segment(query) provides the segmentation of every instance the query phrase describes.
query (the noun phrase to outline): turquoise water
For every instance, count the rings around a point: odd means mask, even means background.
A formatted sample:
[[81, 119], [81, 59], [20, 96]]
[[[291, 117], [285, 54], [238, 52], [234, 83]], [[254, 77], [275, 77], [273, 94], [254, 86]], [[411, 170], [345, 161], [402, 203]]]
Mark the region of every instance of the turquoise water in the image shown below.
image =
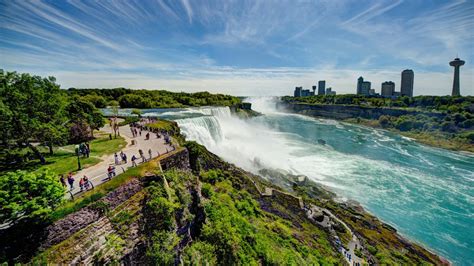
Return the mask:
[[[266, 114], [246, 121], [231, 116], [228, 108], [212, 108], [164, 110], [147, 110], [148, 115], [156, 115], [176, 120], [187, 138], [198, 141], [223, 158], [247, 170], [257, 172], [260, 166], [282, 169], [297, 174], [303, 174], [315, 181], [327, 186], [343, 198], [357, 200], [368, 210], [386, 222], [394, 226], [403, 235], [437, 252], [457, 265], [471, 265], [474, 260], [473, 242], [474, 230], [474, 156], [420, 145], [411, 140], [389, 132], [337, 122], [333, 120], [319, 119], [279, 112], [274, 109], [274, 103], [270, 98], [249, 99], [253, 104], [253, 108]], [[325, 140], [326, 145], [317, 144], [319, 139]]]

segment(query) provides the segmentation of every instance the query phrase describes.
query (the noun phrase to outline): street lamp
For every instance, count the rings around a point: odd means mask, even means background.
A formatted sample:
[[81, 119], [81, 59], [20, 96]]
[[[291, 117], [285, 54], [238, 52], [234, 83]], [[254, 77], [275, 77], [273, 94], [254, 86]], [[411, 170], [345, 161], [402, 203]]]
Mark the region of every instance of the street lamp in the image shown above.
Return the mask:
[[75, 146], [75, 150], [77, 157], [78, 167], [78, 171], [81, 170], [80, 156], [79, 149], [79, 145], [77, 145]]

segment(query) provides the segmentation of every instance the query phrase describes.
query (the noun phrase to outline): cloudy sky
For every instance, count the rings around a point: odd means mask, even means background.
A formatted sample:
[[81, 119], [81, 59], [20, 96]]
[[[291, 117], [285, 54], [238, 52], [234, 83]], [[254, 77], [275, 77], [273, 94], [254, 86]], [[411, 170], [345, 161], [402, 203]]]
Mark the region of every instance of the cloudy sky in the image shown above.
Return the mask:
[[353, 1], [323, 0], [297, 1], [270, 0], [234, 1], [220, 0], [210, 1], [174, 0], [83, 1], [79, 0], [46, 1], [0, 0], [0, 68], [43, 75], [54, 75], [63, 87], [122, 87], [184, 91], [202, 91], [221, 92], [236, 95], [290, 95], [295, 86], [309, 87], [323, 78], [337, 93], [354, 93], [357, 77], [362, 76], [373, 83], [373, 88], [380, 92], [381, 81], [394, 80], [399, 91], [400, 71], [407, 68], [415, 71], [415, 95], [446, 95], [451, 93], [453, 69], [447, 63], [457, 55], [467, 62], [461, 70], [461, 94], [474, 94], [474, 1], [418, 0], [371, 1], [361, 0]]

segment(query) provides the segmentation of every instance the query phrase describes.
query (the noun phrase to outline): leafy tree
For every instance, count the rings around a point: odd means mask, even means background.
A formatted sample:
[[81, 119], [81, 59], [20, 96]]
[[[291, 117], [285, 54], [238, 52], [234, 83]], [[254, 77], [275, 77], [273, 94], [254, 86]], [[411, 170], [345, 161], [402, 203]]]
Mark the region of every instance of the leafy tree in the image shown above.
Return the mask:
[[57, 176], [47, 171], [36, 173], [20, 171], [9, 172], [0, 176], [0, 223], [15, 223], [22, 219], [30, 219], [33, 221], [43, 221], [48, 215], [61, 201], [64, 195], [64, 189], [58, 181]]
[[133, 109], [131, 112], [131, 114], [136, 115], [139, 117], [141, 117], [142, 113], [142, 111], [138, 109]]
[[104, 125], [103, 115], [97, 110], [93, 104], [87, 101], [82, 98], [77, 97], [73, 97], [70, 102], [66, 108], [68, 114], [71, 119], [70, 121], [73, 126], [83, 124], [87, 124], [89, 128], [89, 132], [82, 130], [80, 131], [87, 134], [81, 137], [79, 135], [75, 136], [83, 140], [87, 140], [89, 136], [93, 138], [93, 130], [98, 129]]
[[52, 152], [52, 145], [64, 142], [67, 136], [63, 127], [67, 119], [64, 109], [67, 101], [60, 88], [55, 82], [55, 77], [42, 78], [38, 76], [32, 76], [28, 74], [19, 74], [15, 72], [8, 72], [5, 74], [1, 71], [0, 80], [0, 110], [2, 130], [2, 137], [0, 145], [7, 149], [14, 147], [29, 147], [42, 163], [46, 163], [44, 157], [33, 144], [35, 142], [48, 143]]

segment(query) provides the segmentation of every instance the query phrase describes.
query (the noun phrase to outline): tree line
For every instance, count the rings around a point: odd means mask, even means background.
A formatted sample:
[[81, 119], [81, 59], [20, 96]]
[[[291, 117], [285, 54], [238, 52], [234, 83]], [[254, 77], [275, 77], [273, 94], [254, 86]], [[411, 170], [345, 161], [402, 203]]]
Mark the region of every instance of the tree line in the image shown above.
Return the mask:
[[122, 88], [104, 89], [82, 89], [71, 88], [67, 91], [71, 95], [78, 95], [86, 99], [98, 108], [104, 108], [108, 106], [119, 106], [122, 108], [178, 108], [187, 107], [210, 106], [229, 106], [237, 104], [241, 102], [239, 98], [234, 96], [219, 94], [212, 94], [208, 92], [187, 93], [183, 92], [173, 92], [162, 90], [135, 90]]
[[[41, 77], [25, 73], [7, 72], [0, 70], [0, 125], [2, 129], [0, 139], [0, 162], [3, 167], [22, 163], [31, 155], [35, 156], [42, 164], [46, 163], [44, 156], [39, 150], [39, 146], [47, 146], [51, 155], [54, 151], [52, 147], [73, 143], [80, 143], [93, 138], [93, 131], [103, 126], [105, 122], [101, 113], [90, 100], [84, 97], [67, 93], [67, 91], [61, 90], [54, 77]], [[32, 152], [24, 152], [28, 149]]]

